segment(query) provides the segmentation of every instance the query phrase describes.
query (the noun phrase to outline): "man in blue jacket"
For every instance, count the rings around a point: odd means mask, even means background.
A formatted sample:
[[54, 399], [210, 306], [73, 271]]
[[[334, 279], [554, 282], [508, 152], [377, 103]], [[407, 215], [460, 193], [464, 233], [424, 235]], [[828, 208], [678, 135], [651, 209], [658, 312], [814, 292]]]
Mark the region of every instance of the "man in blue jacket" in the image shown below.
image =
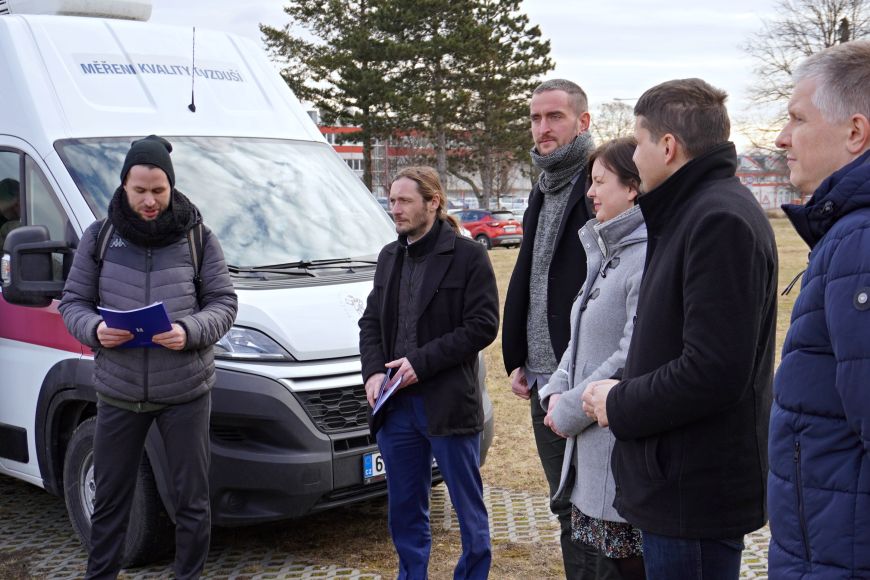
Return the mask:
[[792, 316], [775, 382], [769, 444], [770, 455], [769, 496], [772, 538], [770, 548], [770, 578], [870, 578], [870, 41], [857, 41], [836, 46], [807, 58], [794, 72], [794, 91], [788, 106], [789, 120], [775, 142], [786, 151], [791, 183], [811, 199], [804, 205], [782, 206], [796, 230], [812, 249]]

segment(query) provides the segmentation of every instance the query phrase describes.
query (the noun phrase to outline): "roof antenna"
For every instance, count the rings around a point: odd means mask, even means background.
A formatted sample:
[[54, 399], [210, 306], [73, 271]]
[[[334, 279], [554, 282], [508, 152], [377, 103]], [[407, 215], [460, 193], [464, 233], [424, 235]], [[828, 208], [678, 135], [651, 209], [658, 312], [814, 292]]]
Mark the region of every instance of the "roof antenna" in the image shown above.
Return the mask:
[[187, 108], [194, 113], [196, 112], [196, 108], [194, 94], [194, 85], [196, 73], [195, 60], [195, 25], [193, 28], [192, 53], [192, 59], [191, 82], [191, 101]]

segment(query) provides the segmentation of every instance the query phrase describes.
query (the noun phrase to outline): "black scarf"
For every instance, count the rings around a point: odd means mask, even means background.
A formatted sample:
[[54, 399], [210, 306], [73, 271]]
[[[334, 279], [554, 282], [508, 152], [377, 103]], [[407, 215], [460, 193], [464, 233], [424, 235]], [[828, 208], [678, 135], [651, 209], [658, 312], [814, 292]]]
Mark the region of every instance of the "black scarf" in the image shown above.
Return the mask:
[[189, 199], [176, 189], [172, 189], [169, 206], [153, 220], [143, 220], [130, 206], [122, 185], [115, 192], [108, 208], [108, 218], [122, 238], [134, 244], [143, 247], [165, 247], [186, 236], [188, 231], [201, 222], [201, 215], [198, 209]]

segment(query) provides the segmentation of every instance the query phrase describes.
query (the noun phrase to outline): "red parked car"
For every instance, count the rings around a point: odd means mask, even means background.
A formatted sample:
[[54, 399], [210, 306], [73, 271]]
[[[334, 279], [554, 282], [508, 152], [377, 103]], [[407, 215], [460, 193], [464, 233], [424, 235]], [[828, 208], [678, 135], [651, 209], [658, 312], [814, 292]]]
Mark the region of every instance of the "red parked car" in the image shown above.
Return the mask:
[[521, 245], [523, 234], [522, 226], [510, 210], [490, 210], [470, 209], [451, 213], [460, 220], [461, 224], [470, 231], [471, 237], [489, 249], [494, 246], [515, 247]]

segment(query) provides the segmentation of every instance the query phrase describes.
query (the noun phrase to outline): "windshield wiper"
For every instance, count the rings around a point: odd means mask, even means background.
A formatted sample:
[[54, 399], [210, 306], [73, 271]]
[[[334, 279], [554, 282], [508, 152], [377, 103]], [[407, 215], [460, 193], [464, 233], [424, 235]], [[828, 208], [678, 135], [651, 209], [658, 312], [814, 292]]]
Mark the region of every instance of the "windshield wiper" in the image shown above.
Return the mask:
[[335, 259], [307, 260], [301, 260], [287, 263], [250, 267], [254, 271], [270, 271], [275, 270], [284, 271], [284, 269], [294, 269], [311, 270], [341, 267], [347, 267], [351, 272], [354, 266], [359, 266], [364, 267], [378, 265], [376, 260], [349, 258], [337, 258]]
[[316, 260], [305, 262], [302, 267], [306, 267], [310, 269], [326, 268], [336, 266], [342, 266], [346, 265], [350, 270], [354, 265], [365, 266], [377, 266], [377, 261], [373, 260], [349, 258], [339, 258], [337, 259], [328, 259]]
[[284, 265], [271, 266], [246, 267], [231, 265], [227, 265], [228, 269], [231, 274], [241, 274], [245, 273], [260, 274], [264, 274], [268, 273], [284, 275], [299, 276], [316, 277], [316, 275], [305, 268], [298, 269], [298, 267], [288, 266], [284, 269]]

